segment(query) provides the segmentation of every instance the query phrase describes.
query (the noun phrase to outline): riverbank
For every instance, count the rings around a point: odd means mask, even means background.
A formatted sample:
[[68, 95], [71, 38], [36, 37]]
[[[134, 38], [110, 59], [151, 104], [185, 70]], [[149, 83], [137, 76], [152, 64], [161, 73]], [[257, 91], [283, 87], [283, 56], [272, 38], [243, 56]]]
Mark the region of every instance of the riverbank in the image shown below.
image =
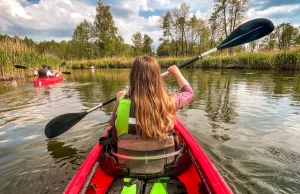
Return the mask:
[[[188, 68], [219, 68], [242, 69], [264, 69], [287, 70], [300, 70], [300, 48], [287, 51], [265, 52], [254, 53], [256, 52], [239, 53], [229, 56], [230, 55], [208, 56], [201, 60], [199, 60], [188, 66]], [[0, 64], [2, 64], [0, 74], [0, 80], [4, 80], [21, 79], [25, 77], [33, 76], [33, 70], [20, 70], [13, 67], [16, 64], [34, 68], [39, 68], [44, 63], [50, 65], [54, 68], [57, 68], [61, 61], [58, 57], [46, 54], [40, 54], [32, 50], [25, 49], [27, 48], [17, 49], [5, 50], [3, 46], [0, 49]], [[130, 68], [135, 58], [136, 57], [116, 57], [112, 58], [107, 58], [95, 60], [77, 60], [67, 61], [67, 68], [78, 69], [84, 69], [88, 68], [92, 65], [96, 68]], [[167, 58], [157, 58], [158, 61], [162, 68], [166, 68], [172, 65], [179, 65], [191, 59], [192, 57], [177, 58], [173, 57], [169, 57]], [[6, 48], [12, 48], [11, 46]]]
[[29, 76], [33, 76], [33, 70], [24, 70], [16, 69], [13, 65], [21, 65], [30, 68], [40, 68], [43, 63], [45, 63], [52, 66], [52, 68], [58, 68], [58, 65], [63, 61], [56, 56], [50, 54], [44, 53], [42, 54], [37, 52], [35, 48], [29, 47], [20, 39], [13, 39], [5, 38], [0, 40], [0, 81], [4, 80], [21, 79]]
[[[266, 69], [289, 70], [300, 70], [300, 48], [295, 50], [285, 51], [269, 52], [251, 53], [253, 52], [243, 53], [238, 53], [231, 56], [227, 55], [217, 56], [210, 56], [206, 57], [202, 60], [199, 60], [188, 66], [190, 68], [226, 68], [249, 69]], [[108, 58], [96, 60], [88, 60], [72, 61], [68, 61], [69, 66], [74, 69], [83, 69], [88, 68], [92, 65], [96, 68], [130, 68], [135, 58], [134, 57], [130, 58]], [[191, 59], [192, 57], [179, 58], [169, 57], [167, 58], [157, 58], [158, 61], [162, 68], [166, 68], [172, 65], [184, 63], [186, 61]]]

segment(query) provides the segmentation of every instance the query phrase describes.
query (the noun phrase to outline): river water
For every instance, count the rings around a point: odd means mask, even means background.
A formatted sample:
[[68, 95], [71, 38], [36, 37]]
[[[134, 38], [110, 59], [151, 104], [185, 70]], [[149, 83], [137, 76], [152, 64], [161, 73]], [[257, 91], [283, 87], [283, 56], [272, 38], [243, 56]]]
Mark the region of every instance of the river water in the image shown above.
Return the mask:
[[[224, 178], [235, 193], [300, 193], [300, 72], [289, 72], [238, 70], [214, 70], [199, 69], [195, 70], [181, 70], [190, 83], [194, 91], [195, 95], [193, 102], [177, 112], [180, 119], [191, 132], [210, 157]], [[88, 70], [72, 71], [71, 76], [64, 76], [63, 82], [45, 87], [35, 87], [32, 83], [32, 79], [25, 82], [17, 82], [17, 86], [12, 86], [11, 82], [0, 83], [0, 193], [62, 193], [76, 171], [103, 132], [108, 126], [109, 117], [112, 110], [113, 104], [108, 105], [88, 115], [65, 134], [50, 140], [45, 137], [44, 132], [45, 125], [53, 118], [64, 113], [81, 112], [109, 99], [118, 91], [126, 89], [130, 70], [98, 69], [94, 71]], [[179, 92], [178, 87], [174, 78], [168, 76], [165, 80], [168, 92]]]

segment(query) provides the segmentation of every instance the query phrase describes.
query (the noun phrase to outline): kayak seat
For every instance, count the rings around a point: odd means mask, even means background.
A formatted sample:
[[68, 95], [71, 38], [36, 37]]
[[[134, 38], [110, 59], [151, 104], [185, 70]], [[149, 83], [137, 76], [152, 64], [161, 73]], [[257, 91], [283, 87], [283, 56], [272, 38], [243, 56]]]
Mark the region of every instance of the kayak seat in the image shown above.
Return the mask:
[[175, 145], [173, 136], [169, 136], [165, 139], [149, 139], [141, 140], [137, 135], [131, 134], [127, 134], [119, 137], [117, 144], [117, 153], [112, 152], [112, 156], [113, 155], [118, 158], [118, 167], [128, 168], [130, 174], [141, 174], [145, 175], [152, 174], [163, 174], [165, 166], [172, 164], [175, 160], [175, 156], [179, 154], [179, 151], [175, 151]]
[[101, 137], [99, 140], [99, 145], [104, 147], [102, 150], [102, 157], [100, 157], [100, 164], [99, 164], [105, 173], [115, 178], [127, 177], [144, 179], [164, 177], [175, 177], [183, 173], [187, 169], [189, 168], [192, 163], [188, 151], [184, 142], [179, 143], [176, 132], [175, 135], [171, 135], [164, 139], [140, 139], [136, 134], [129, 134], [123, 135], [118, 138], [116, 146], [112, 146], [109, 133], [107, 137]]

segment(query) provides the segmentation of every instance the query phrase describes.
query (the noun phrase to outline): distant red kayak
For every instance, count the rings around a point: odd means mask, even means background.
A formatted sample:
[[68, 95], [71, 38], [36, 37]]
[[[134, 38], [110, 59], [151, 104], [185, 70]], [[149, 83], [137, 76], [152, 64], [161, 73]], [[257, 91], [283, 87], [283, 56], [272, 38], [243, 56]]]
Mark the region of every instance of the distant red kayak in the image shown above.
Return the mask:
[[[187, 193], [196, 194], [196, 193], [205, 194], [209, 193], [212, 194], [229, 194], [233, 193], [217, 170], [212, 162], [198, 143], [191, 134], [179, 120], [174, 128], [178, 133], [180, 141], [184, 141], [186, 143], [192, 163], [185, 171], [176, 177], [184, 184]], [[93, 194], [98, 193], [96, 194], [106, 193], [108, 189], [114, 180], [114, 178], [104, 172], [100, 165], [99, 161], [101, 160], [104, 152], [103, 146], [96, 144], [79, 169], [63, 193], [68, 194], [76, 194], [80, 193]], [[107, 130], [104, 135], [105, 137], [107, 134]]]
[[59, 77], [49, 78], [39, 78], [33, 81], [35, 86], [46, 86], [50, 84], [53, 84], [59, 82], [63, 79], [62, 74], [60, 74]]

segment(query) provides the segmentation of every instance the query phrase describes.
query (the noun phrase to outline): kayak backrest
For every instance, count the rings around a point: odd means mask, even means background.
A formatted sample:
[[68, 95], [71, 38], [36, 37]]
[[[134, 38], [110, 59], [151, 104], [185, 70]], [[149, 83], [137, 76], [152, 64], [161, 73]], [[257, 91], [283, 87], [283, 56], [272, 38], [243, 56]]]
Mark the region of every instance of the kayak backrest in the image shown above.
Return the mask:
[[47, 71], [49, 70], [45, 69], [40, 69], [39, 68], [38, 73], [39, 78], [47, 78], [48, 76], [47, 75]]
[[165, 139], [148, 139], [144, 140], [140, 139], [137, 135], [129, 134], [119, 136], [117, 146], [117, 152], [116, 156], [118, 157], [118, 166], [125, 167], [129, 169], [130, 174], [150, 174], [163, 173], [165, 166], [174, 162], [176, 155], [180, 152], [176, 152], [175, 149], [174, 137], [170, 136]]

